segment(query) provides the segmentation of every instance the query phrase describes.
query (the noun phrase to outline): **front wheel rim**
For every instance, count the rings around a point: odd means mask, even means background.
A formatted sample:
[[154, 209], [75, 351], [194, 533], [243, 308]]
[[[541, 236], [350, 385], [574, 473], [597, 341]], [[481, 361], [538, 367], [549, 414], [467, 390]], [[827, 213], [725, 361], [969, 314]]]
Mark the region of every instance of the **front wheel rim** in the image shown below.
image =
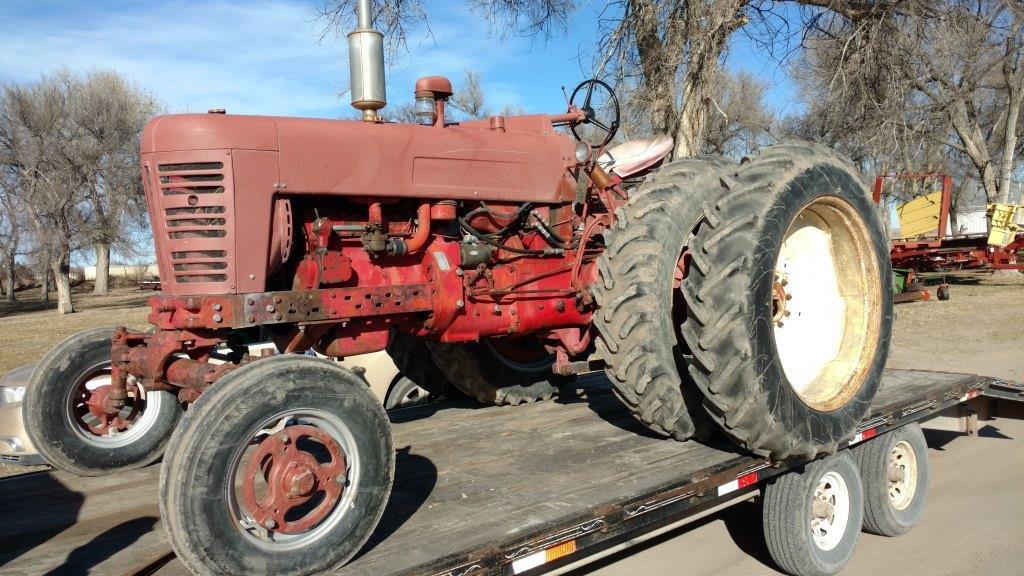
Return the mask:
[[850, 512], [850, 495], [848, 486], [842, 475], [837, 472], [831, 471], [824, 474], [816, 486], [812, 498], [810, 514], [810, 529], [813, 541], [817, 547], [825, 551], [831, 550], [838, 546], [845, 535]]
[[276, 552], [287, 551], [305, 547], [321, 539], [335, 528], [352, 508], [360, 488], [361, 469], [355, 436], [341, 418], [318, 409], [296, 409], [278, 413], [265, 419], [251, 431], [232, 456], [225, 488], [225, 499], [232, 522], [246, 540], [260, 549]]
[[842, 407], [859, 391], [875, 357], [873, 345], [881, 329], [882, 302], [881, 266], [875, 254], [870, 232], [862, 216], [852, 204], [838, 197], [826, 196], [817, 198], [800, 209], [784, 234], [773, 271], [769, 310], [779, 362], [793, 391], [807, 406], [820, 411], [832, 411]]
[[86, 369], [70, 388], [66, 400], [65, 416], [68, 424], [79, 439], [92, 446], [109, 449], [126, 447], [144, 436], [157, 424], [163, 400], [162, 394], [147, 391], [133, 376], [128, 376], [127, 389], [128, 395], [124, 406], [116, 415], [103, 413], [96, 408], [103, 404], [103, 400], [111, 387], [111, 361], [103, 361]]

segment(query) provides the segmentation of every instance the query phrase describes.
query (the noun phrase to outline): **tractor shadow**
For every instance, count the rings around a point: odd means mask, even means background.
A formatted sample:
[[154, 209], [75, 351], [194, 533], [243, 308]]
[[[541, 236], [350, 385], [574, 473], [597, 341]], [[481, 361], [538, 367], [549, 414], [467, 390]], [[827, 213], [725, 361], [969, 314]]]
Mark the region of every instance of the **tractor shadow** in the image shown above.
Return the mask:
[[427, 500], [437, 484], [438, 476], [438, 469], [429, 458], [412, 453], [412, 446], [396, 449], [394, 483], [382, 516], [373, 533], [353, 560], [362, 556], [383, 542], [403, 526], [420, 508]]
[[634, 417], [612, 391], [611, 384], [603, 374], [594, 374], [580, 377], [577, 381], [563, 387], [555, 402], [564, 405], [578, 403], [585, 403], [592, 412], [606, 422], [618, 428], [646, 438], [661, 439], [666, 438], [652, 431]]
[[9, 566], [21, 557], [43, 545], [70, 526], [76, 523], [85, 498], [83, 494], [69, 489], [49, 472], [44, 471], [3, 478], [0, 482], [0, 508], [3, 512], [4, 521], [0, 523], [0, 572], [15, 571], [26, 573], [39, 573], [44, 567], [19, 564]]
[[69, 553], [61, 565], [47, 572], [47, 576], [54, 576], [76, 574], [89, 574], [92, 568], [98, 565], [118, 551], [127, 549], [145, 535], [151, 532], [158, 521], [156, 517], [146, 516], [126, 521], [99, 534], [86, 543], [76, 548]]

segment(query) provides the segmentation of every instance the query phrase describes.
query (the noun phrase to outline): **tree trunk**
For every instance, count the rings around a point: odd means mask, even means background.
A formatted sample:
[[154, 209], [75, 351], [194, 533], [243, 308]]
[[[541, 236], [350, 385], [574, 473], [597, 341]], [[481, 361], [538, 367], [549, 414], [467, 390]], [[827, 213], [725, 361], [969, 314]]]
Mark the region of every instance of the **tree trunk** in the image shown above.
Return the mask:
[[16, 264], [13, 250], [6, 255], [5, 269], [6, 267], [6, 300], [9, 302], [16, 302], [15, 287], [15, 268]]
[[675, 134], [674, 158], [694, 157], [700, 154], [706, 138], [708, 115], [711, 99], [714, 93], [715, 83], [714, 79], [710, 77], [713, 73], [702, 78], [692, 79], [688, 73], [683, 89], [683, 98], [679, 116], [679, 120]]
[[69, 254], [63, 253], [54, 258], [51, 265], [58, 298], [58, 303], [57, 310], [59, 314], [68, 314], [75, 312], [71, 298], [70, 273], [70, 267]]
[[111, 249], [109, 244], [97, 243], [95, 247], [96, 259], [96, 273], [94, 287], [94, 294], [107, 294], [109, 290], [110, 254]]
[[43, 268], [41, 276], [41, 290], [40, 297], [41, 301], [45, 303], [49, 302], [49, 282], [50, 272], [48, 268]]

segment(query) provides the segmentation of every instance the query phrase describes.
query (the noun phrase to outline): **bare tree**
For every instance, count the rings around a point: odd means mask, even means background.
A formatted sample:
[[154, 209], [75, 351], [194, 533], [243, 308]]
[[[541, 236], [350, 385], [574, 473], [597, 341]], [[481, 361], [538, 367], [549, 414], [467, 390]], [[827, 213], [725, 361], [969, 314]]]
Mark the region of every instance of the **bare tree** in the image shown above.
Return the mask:
[[82, 219], [79, 208], [85, 183], [69, 158], [73, 157], [73, 132], [68, 121], [67, 106], [67, 87], [63, 73], [44, 77], [34, 84], [4, 86], [1, 95], [3, 116], [0, 120], [0, 143], [3, 147], [2, 157], [7, 166], [17, 174], [19, 196], [25, 207], [34, 228], [34, 240], [40, 250], [49, 255], [49, 266], [52, 271], [58, 294], [58, 312], [62, 314], [73, 312], [69, 277], [71, 253], [76, 249]]
[[[596, 75], [610, 75], [617, 89], [629, 95], [626, 117], [644, 122], [646, 128], [629, 132], [665, 133], [675, 137], [675, 156], [691, 156], [703, 150], [714, 97], [717, 93], [721, 64], [731, 35], [755, 19], [760, 43], [770, 45], [785, 32], [784, 17], [773, 12], [777, 3], [772, 0], [605, 0], [599, 23], [599, 39], [584, 50], [590, 54]], [[547, 37], [564, 30], [581, 3], [570, 0], [467, 0], [467, 7], [488, 22], [496, 33]], [[428, 20], [422, 0], [381, 0], [373, 2], [375, 21], [394, 47], [404, 47], [407, 32]], [[812, 15], [806, 24], [811, 25], [825, 13], [854, 23], [874, 18], [876, 14], [907, 0], [783, 0], [779, 3], [803, 4]], [[326, 30], [347, 33], [353, 18], [354, 0], [327, 0], [320, 12]]]
[[7, 302], [15, 302], [17, 257], [26, 231], [22, 221], [24, 217], [24, 212], [16, 193], [17, 174], [0, 164], [0, 268], [4, 273], [5, 279], [3, 283]]
[[118, 247], [123, 252], [132, 250], [131, 231], [145, 226], [145, 199], [138, 173], [140, 136], [145, 123], [159, 111], [159, 105], [151, 95], [130, 84], [117, 73], [110, 71], [93, 71], [81, 77], [68, 77], [68, 110], [71, 127], [74, 132], [74, 151], [70, 159], [84, 180], [89, 209], [87, 229], [93, 242], [96, 265], [95, 294], [108, 293], [111, 250]]
[[719, 83], [717, 93], [711, 100], [712, 105], [704, 147], [705, 152], [718, 155], [740, 157], [748, 155], [773, 141], [772, 130], [776, 122], [775, 115], [764, 103], [767, 85], [752, 74], [745, 72], [734, 74], [727, 74]]
[[485, 106], [485, 98], [478, 71], [466, 70], [462, 85], [454, 89], [454, 93], [449, 102], [450, 106], [461, 112], [469, 119], [480, 119], [489, 116]]

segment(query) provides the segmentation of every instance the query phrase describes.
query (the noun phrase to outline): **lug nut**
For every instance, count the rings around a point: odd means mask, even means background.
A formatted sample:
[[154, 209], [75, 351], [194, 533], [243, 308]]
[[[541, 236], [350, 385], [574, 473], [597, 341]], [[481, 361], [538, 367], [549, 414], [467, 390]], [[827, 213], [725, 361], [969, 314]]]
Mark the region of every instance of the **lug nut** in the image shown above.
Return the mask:
[[222, 316], [219, 314], [215, 314], [213, 317], [213, 321], [216, 323], [218, 323], [222, 322]]
[[465, 300], [459, 299], [456, 302], [457, 309], [458, 308], [463, 308], [465, 304], [464, 301]]
[[271, 313], [275, 311], [275, 307], [272, 305], [268, 304], [265, 308], [266, 312]]
[[264, 526], [266, 528], [269, 530], [273, 530], [277, 527], [277, 523], [273, 519], [269, 519], [265, 521]]

